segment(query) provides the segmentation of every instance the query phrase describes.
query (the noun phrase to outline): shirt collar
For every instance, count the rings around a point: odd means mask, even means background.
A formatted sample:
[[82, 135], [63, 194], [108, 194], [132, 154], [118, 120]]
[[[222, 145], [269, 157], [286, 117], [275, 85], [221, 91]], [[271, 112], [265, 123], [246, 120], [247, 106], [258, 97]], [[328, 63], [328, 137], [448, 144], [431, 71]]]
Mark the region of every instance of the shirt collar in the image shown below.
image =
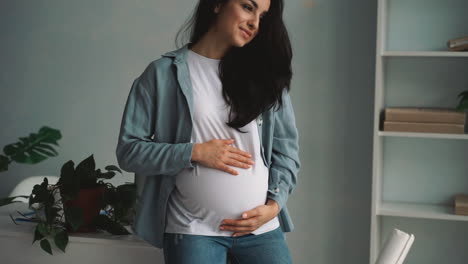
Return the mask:
[[188, 53], [188, 47], [190, 43], [186, 43], [184, 46], [176, 50], [168, 52], [162, 55], [164, 57], [170, 57], [174, 58], [174, 63], [178, 63], [184, 61], [186, 61], [187, 51]]

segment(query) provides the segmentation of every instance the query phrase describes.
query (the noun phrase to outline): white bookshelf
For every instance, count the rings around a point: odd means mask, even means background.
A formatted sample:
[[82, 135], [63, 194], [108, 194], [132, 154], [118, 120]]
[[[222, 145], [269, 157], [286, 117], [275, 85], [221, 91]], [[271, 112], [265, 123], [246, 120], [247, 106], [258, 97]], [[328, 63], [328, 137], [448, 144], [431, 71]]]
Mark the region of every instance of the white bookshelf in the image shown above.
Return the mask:
[[452, 206], [432, 204], [410, 203], [406, 202], [383, 202], [377, 211], [377, 214], [383, 216], [395, 216], [402, 217], [421, 218], [442, 220], [459, 221], [468, 221], [468, 216], [456, 215], [453, 212], [453, 208]]
[[381, 56], [388, 57], [468, 57], [468, 53], [466, 52], [441, 51], [384, 51], [381, 55]]
[[378, 211], [378, 215], [383, 216], [392, 216], [403, 217], [416, 218], [435, 219], [440, 220], [463, 221], [468, 221], [468, 216], [462, 216], [453, 214], [453, 207], [446, 205], [420, 204], [422, 203], [396, 202], [385, 202], [380, 205]]
[[[468, 251], [459, 249], [468, 247], [468, 216], [460, 216], [453, 213], [453, 198], [456, 193], [468, 193], [468, 134], [452, 134], [387, 132], [381, 131], [382, 113], [386, 107], [454, 107], [458, 101], [457, 95], [462, 91], [468, 90], [468, 52], [451, 52], [446, 49], [447, 40], [468, 35], [468, 0], [378, 0], [377, 43], [375, 79], [372, 196], [371, 219], [370, 263], [374, 264], [382, 245], [393, 228], [398, 228], [409, 233], [415, 234], [415, 241], [404, 263], [414, 264], [441, 263], [461, 264], [467, 263]], [[457, 246], [447, 247], [449, 243]]]
[[468, 134], [453, 134], [433, 133], [423, 133], [403, 132], [389, 132], [379, 131], [378, 130], [377, 135], [383, 137], [403, 137], [424, 138], [432, 138], [451, 139], [455, 139], [468, 140]]

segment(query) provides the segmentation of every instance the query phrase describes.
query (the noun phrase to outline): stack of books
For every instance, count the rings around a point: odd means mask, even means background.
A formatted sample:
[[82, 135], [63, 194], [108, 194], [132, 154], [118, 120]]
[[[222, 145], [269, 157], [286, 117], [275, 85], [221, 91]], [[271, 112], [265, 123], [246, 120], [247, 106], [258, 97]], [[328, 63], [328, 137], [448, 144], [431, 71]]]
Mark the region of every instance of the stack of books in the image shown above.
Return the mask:
[[447, 45], [450, 51], [467, 51], [468, 49], [468, 36], [464, 36], [466, 37], [455, 38], [457, 39], [452, 39], [447, 42]]
[[404, 132], [435, 133], [464, 134], [465, 128], [466, 112], [459, 112], [452, 109], [432, 108], [386, 108], [384, 112], [384, 122], [383, 131]]
[[455, 214], [458, 215], [468, 215], [468, 195], [464, 194], [459, 194], [455, 196]]

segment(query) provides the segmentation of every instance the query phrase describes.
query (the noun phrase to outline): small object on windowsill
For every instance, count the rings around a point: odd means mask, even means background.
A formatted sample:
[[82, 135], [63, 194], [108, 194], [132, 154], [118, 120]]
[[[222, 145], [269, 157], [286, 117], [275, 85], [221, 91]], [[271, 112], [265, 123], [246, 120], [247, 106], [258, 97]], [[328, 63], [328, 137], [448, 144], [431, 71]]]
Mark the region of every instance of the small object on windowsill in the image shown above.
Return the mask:
[[456, 111], [456, 109], [450, 108], [421, 107], [420, 107], [388, 107], [384, 109], [384, 121], [401, 122], [430, 123], [437, 123], [454, 124], [465, 125], [466, 113], [462, 112]]
[[31, 218], [15, 218], [14, 220], [18, 222], [32, 222], [36, 223], [40, 222], [39, 219]]
[[466, 194], [459, 194], [455, 196], [454, 203], [455, 210], [454, 210], [456, 215], [464, 215], [468, 216], [468, 195]]
[[448, 47], [450, 51], [468, 51], [468, 36], [458, 38], [449, 40], [447, 43], [447, 47]]
[[384, 120], [383, 131], [400, 132], [404, 132], [427, 133], [435, 133], [458, 134], [464, 134], [465, 129], [464, 125], [455, 124], [435, 123], [429, 123], [407, 122], [398, 122], [388, 121]]
[[35, 211], [31, 211], [29, 212], [21, 214], [25, 216], [36, 214], [36, 212]]
[[36, 217], [36, 211], [31, 211], [23, 213], [19, 211], [15, 211], [20, 215], [24, 217], [19, 217], [13, 218], [13, 217], [10, 213], [10, 217], [17, 226], [19, 224], [16, 222], [32, 222], [36, 223], [40, 222], [40, 219]]

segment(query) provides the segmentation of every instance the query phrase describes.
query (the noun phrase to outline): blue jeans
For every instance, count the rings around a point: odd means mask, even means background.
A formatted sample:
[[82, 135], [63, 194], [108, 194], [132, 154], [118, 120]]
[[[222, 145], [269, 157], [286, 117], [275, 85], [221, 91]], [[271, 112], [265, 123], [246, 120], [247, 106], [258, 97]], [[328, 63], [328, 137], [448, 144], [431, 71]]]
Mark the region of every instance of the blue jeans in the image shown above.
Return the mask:
[[290, 254], [284, 235], [280, 227], [276, 229], [259, 235], [250, 234], [237, 237], [212, 236], [166, 233], [164, 235], [164, 243], [163, 247], [165, 262], [167, 264], [224, 264], [228, 263], [235, 264], [293, 264]]

